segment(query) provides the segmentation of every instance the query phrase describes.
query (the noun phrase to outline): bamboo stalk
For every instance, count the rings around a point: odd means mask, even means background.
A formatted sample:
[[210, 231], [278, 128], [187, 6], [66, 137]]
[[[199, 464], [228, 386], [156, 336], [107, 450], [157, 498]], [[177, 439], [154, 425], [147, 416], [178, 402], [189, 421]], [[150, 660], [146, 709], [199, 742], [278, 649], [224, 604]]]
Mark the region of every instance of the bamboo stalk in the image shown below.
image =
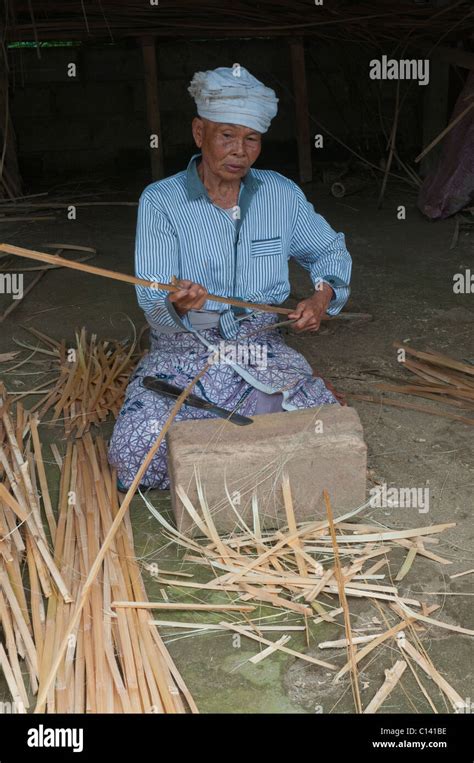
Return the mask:
[[329, 524], [329, 528], [334, 552], [334, 572], [337, 583], [340, 604], [343, 609], [344, 621], [346, 636], [348, 647], [349, 661], [351, 668], [353, 692], [356, 709], [358, 713], [362, 713], [362, 705], [359, 691], [357, 665], [352, 637], [352, 633], [349, 610], [347, 602], [344, 581], [342, 576], [338, 545], [335, 530], [331, 505], [328, 492], [324, 489], [323, 494]]
[[[63, 267], [135, 285], [171, 292], [177, 291], [179, 286], [172, 283], [162, 283], [155, 281], [151, 281], [115, 271], [105, 269], [45, 253], [5, 244], [0, 244], [0, 250], [10, 254], [51, 264], [57, 267]], [[285, 308], [278, 305], [271, 305], [240, 300], [233, 297], [224, 297], [208, 293], [207, 298], [212, 301], [261, 312], [274, 313], [285, 315], [289, 315], [294, 312], [294, 308]], [[344, 313], [339, 316], [324, 315], [321, 320], [336, 320], [361, 319], [366, 320], [372, 318], [368, 314]]]
[[[170, 292], [178, 291], [179, 286], [152, 281], [90, 265], [69, 260], [65, 258], [6, 244], [0, 244], [0, 250], [10, 254], [72, 269], [91, 274], [127, 283]], [[209, 294], [207, 299], [217, 302], [257, 310], [263, 312], [278, 313], [288, 315], [294, 310], [270, 305], [253, 303], [241, 300]]]

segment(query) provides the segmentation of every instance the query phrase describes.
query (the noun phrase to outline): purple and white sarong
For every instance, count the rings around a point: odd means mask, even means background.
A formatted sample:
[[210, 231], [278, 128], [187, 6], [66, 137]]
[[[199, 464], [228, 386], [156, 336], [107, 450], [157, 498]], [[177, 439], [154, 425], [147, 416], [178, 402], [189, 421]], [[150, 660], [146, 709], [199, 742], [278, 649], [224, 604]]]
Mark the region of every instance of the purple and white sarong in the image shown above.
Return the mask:
[[[224, 408], [249, 416], [260, 413], [316, 407], [325, 404], [339, 404], [322, 379], [314, 376], [311, 367], [301, 354], [286, 345], [278, 329], [270, 328], [278, 319], [275, 314], [259, 313], [244, 317], [235, 340], [223, 339], [217, 328], [206, 329], [198, 334], [193, 332], [159, 333], [151, 329], [151, 348], [138, 365], [127, 387], [125, 401], [116, 422], [109, 448], [109, 461], [117, 470], [117, 476], [123, 487], [129, 487], [146, 455], [159, 435], [176, 401], [142, 387], [142, 379], [146, 376], [153, 376], [182, 388], [186, 387], [212, 357], [214, 359], [209, 368], [192, 390], [195, 395]], [[169, 489], [165, 440], [159, 448], [142, 480], [142, 485], [154, 488]], [[175, 417], [176, 421], [210, 418], [216, 418], [215, 414], [189, 406], [183, 405]]]

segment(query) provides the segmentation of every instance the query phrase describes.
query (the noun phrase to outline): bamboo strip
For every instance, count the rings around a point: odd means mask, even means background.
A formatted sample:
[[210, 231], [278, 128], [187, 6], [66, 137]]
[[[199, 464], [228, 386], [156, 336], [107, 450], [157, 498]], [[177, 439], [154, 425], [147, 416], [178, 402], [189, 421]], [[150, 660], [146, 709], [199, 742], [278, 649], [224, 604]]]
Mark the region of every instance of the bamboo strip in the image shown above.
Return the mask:
[[422, 406], [404, 401], [395, 400], [384, 397], [379, 398], [368, 395], [351, 393], [346, 396], [352, 400], [374, 403], [380, 405], [385, 405], [413, 410], [420, 412], [453, 420], [469, 425], [474, 425], [474, 418], [469, 418]]
[[[255, 588], [246, 584], [241, 584], [242, 589], [250, 595], [252, 600], [256, 600], [270, 603], [274, 606], [291, 610], [303, 615], [311, 615], [312, 611], [311, 608], [304, 605], [293, 602], [283, 598]], [[255, 606], [250, 609], [255, 609]]]
[[299, 554], [297, 552], [302, 550], [300, 539], [297, 534], [297, 527], [294, 512], [290, 483], [288, 474], [285, 472], [282, 478], [282, 487], [283, 497], [289, 533], [297, 536], [288, 543], [296, 552], [296, 558], [299, 574], [305, 578], [308, 574], [304, 558]]
[[[318, 643], [318, 648], [323, 649], [337, 649], [349, 646], [349, 642], [347, 638], [338, 640], [322, 642]], [[355, 645], [366, 643], [371, 641], [377, 637], [377, 635], [371, 634], [372, 635], [361, 636], [357, 636], [352, 638], [352, 643]], [[342, 607], [340, 611], [343, 611]]]
[[14, 593], [5, 570], [0, 568], [0, 581], [7, 600], [11, 609], [13, 618], [17, 625], [23, 641], [32, 667], [35, 675], [38, 676], [38, 666], [36, 649], [27, 624]]
[[[182, 628], [186, 630], [208, 630], [221, 631], [226, 629], [221, 625], [212, 623], [192, 622], [180, 621], [158, 620], [154, 619], [149, 621], [150, 625], [155, 625], [173, 628]], [[258, 625], [258, 630], [264, 632], [272, 632], [301, 631], [305, 631], [305, 626], [287, 625]], [[251, 620], [245, 624], [246, 629], [252, 627], [257, 628], [257, 625], [253, 625]]]
[[19, 713], [26, 713], [26, 708], [22, 700], [20, 692], [15, 680], [14, 674], [2, 644], [0, 642], [0, 664], [2, 667], [5, 678], [13, 700]]
[[300, 652], [298, 652], [282, 645], [277, 646], [277, 642], [273, 642], [257, 635], [251, 631], [235, 624], [222, 621], [220, 625], [226, 629], [232, 631], [234, 631], [242, 635], [269, 646], [277, 648], [277, 649], [300, 659], [332, 670], [336, 669], [334, 665], [330, 663], [322, 661]]
[[339, 601], [343, 611], [345, 631], [348, 644], [348, 651], [355, 706], [358, 713], [362, 713], [362, 706], [358, 682], [357, 662], [356, 661], [352, 633], [349, 610], [347, 602], [344, 580], [342, 574], [339, 553], [339, 549], [334, 524], [332, 510], [328, 492], [324, 489], [323, 494], [329, 524], [329, 528], [334, 552], [334, 573], [337, 583]]
[[27, 525], [36, 544], [37, 548], [49, 570], [52, 577], [66, 602], [71, 602], [72, 598], [62, 578], [46, 545], [43, 540], [39, 535], [36, 525], [31, 519], [29, 515], [25, 517], [23, 511], [13, 496], [10, 495], [2, 483], [0, 483], [0, 495], [3, 499]]
[[41, 446], [38, 433], [38, 420], [36, 416], [31, 416], [30, 421], [31, 431], [34, 449], [36, 463], [42, 494], [43, 503], [52, 538], [54, 538], [56, 531], [56, 523], [52, 507], [42, 454]]
[[454, 574], [455, 575], [450, 575], [450, 578], [453, 579], [466, 575], [474, 573], [474, 568], [468, 570]]
[[[355, 658], [358, 663], [374, 649], [389, 638], [394, 636], [408, 626], [414, 619], [410, 617], [410, 618], [403, 620], [375, 638], [374, 640], [370, 642], [358, 652]], [[350, 662], [347, 662], [334, 678], [332, 683], [337, 683], [340, 679], [351, 667]]]
[[428, 617], [420, 613], [415, 612], [408, 607], [400, 598], [399, 600], [399, 604], [404, 613], [409, 615], [412, 618], [438, 627], [465, 635], [474, 636], [474, 630], [469, 629], [454, 625]]
[[289, 642], [291, 637], [286, 634], [279, 639], [272, 645], [267, 647], [258, 654], [253, 656], [248, 660], [253, 664], [258, 664], [267, 657], [276, 652], [280, 646], [284, 646]]
[[187, 610], [206, 611], [233, 611], [252, 612], [257, 608], [251, 606], [212, 604], [201, 604], [192, 602], [188, 603], [155, 602], [143, 601], [113, 601], [111, 605], [114, 608], [131, 608], [169, 610], [178, 610], [183, 611]]
[[0, 589], [0, 619], [5, 638], [5, 641], [10, 665], [18, 692], [25, 709], [29, 707], [28, 695], [25, 687], [21, 670], [19, 663], [14, 634], [12, 621], [8, 612], [3, 594]]
[[427, 674], [438, 686], [446, 695], [452, 704], [453, 708], [458, 712], [466, 708], [466, 702], [441, 675], [427, 659], [417, 651], [409, 641], [406, 639], [400, 639], [400, 646]]
[[406, 661], [398, 660], [392, 668], [385, 670], [385, 680], [365, 709], [363, 713], [376, 713], [379, 708], [395, 687], [402, 676], [407, 666]]

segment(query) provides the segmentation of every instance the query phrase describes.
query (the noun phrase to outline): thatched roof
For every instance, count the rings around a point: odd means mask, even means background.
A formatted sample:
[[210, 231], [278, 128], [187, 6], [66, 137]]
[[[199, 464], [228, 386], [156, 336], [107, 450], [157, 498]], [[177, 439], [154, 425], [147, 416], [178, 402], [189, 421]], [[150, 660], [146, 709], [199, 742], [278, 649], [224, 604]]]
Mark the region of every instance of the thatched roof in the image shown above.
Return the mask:
[[324, 0], [323, 5], [316, 5], [315, 0], [231, 0], [224, 1], [205, 0], [8, 0], [7, 37], [8, 41], [86, 40], [103, 39], [114, 40], [151, 34], [160, 37], [245, 37], [302, 35], [329, 39], [347, 39], [378, 43], [385, 41], [397, 44], [409, 39], [446, 42], [472, 36], [474, 9], [470, 0], [453, 1], [449, 6], [434, 7], [426, 0]]

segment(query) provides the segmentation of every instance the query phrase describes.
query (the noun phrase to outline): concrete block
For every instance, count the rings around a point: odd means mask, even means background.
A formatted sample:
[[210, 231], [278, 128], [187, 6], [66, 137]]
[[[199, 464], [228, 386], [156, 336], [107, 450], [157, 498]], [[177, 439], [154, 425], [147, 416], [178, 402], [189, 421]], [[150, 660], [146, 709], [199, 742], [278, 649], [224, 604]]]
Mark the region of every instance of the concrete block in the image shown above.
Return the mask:
[[[199, 474], [209, 508], [219, 533], [234, 532], [238, 526], [236, 510], [247, 524], [252, 522], [252, 493], [256, 493], [261, 524], [267, 528], [283, 526], [286, 522], [281, 485], [282, 472], [286, 470], [290, 477], [296, 521], [311, 521], [326, 517], [322, 492], [328, 490], [335, 515], [355, 508], [365, 501], [367, 453], [361, 422], [355, 409], [333, 405], [317, 408], [255, 416], [252, 425], [238, 426], [220, 419], [185, 421], [173, 424], [167, 436], [169, 473], [171, 481], [172, 502], [177, 528], [184, 532], [198, 533], [176, 492], [178, 484], [183, 487], [195, 507], [200, 511], [195, 475]], [[226, 495], [226, 487], [235, 509]]]

